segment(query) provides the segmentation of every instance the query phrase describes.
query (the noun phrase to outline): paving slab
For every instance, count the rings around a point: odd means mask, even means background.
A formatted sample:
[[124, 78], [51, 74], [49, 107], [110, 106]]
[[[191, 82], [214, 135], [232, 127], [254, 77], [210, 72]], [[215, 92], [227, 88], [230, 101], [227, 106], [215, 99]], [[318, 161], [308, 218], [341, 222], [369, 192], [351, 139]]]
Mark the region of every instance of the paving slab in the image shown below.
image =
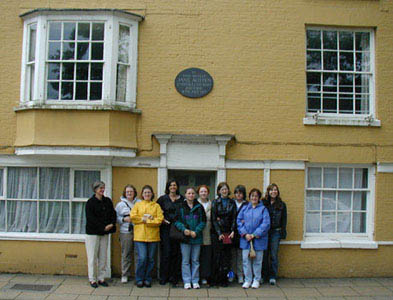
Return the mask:
[[323, 280], [331, 286], [337, 287], [344, 286], [352, 286], [354, 285], [353, 281], [349, 278], [328, 278]]
[[8, 281], [14, 278], [15, 277], [17, 276], [15, 274], [11, 274], [3, 273], [5, 274], [0, 274], [0, 281]]
[[131, 293], [132, 288], [130, 286], [130, 288], [115, 286], [110, 286], [108, 287], [100, 287], [94, 290], [92, 294], [92, 295], [96, 295], [117, 296], [129, 296]]
[[282, 290], [287, 297], [316, 297], [321, 296], [321, 295], [316, 288], [282, 288]]
[[380, 283], [384, 286], [393, 286], [393, 277], [389, 278], [375, 278], [376, 281]]
[[88, 295], [79, 295], [77, 298], [77, 300], [107, 300], [108, 296], [104, 296]]
[[49, 293], [45, 293], [29, 292], [23, 292], [19, 294], [15, 299], [46, 299], [49, 295]]
[[239, 287], [233, 288], [235, 287], [228, 287], [226, 288], [212, 288], [208, 289], [208, 296], [211, 297], [228, 297], [226, 298], [233, 297], [237, 297], [235, 298], [243, 297], [247, 297], [246, 291], [243, 289]]
[[369, 296], [345, 296], [347, 297], [343, 297], [347, 300], [359, 300], [357, 299], [362, 300], [374, 300], [374, 298]]
[[31, 284], [36, 282], [39, 278], [39, 275], [21, 274], [19, 274], [17, 275], [8, 281], [14, 283], [27, 283]]
[[[187, 290], [183, 288], [171, 288], [169, 291], [169, 296], [172, 297], [185, 297], [189, 298], [200, 297], [208, 297], [208, 293], [207, 289], [201, 288], [203, 289], [191, 289]], [[162, 296], [164, 295], [159, 295]]]
[[285, 297], [285, 295], [281, 289], [277, 287], [261, 287], [263, 288], [255, 289], [249, 289], [245, 290], [248, 297]]
[[328, 287], [330, 286], [329, 282], [326, 281], [326, 279], [302, 279], [301, 281], [305, 287]]
[[10, 283], [7, 281], [0, 281], [0, 288], [2, 288]]
[[388, 288], [384, 287], [353, 287], [353, 289], [361, 295], [366, 296], [387, 296], [391, 295], [393, 299], [393, 291]]
[[71, 285], [80, 284], [89, 285], [89, 281], [87, 277], [80, 277], [77, 276], [73, 277], [65, 278], [63, 282], [61, 283], [64, 285]]
[[390, 296], [376, 296], [372, 297], [374, 300], [392, 300], [392, 297]]
[[159, 288], [155, 286], [151, 287], [153, 288], [140, 288], [134, 287], [131, 292], [131, 296], [142, 296], [161, 297], [168, 297], [169, 295], [169, 288]]
[[[142, 296], [138, 297], [138, 300], [166, 300], [169, 298], [165, 297], [151, 297], [145, 296]], [[171, 298], [174, 299], [178, 300], [183, 299], [191, 299], [195, 300], [198, 298], [186, 298], [180, 297], [182, 298]]]
[[127, 296], [110, 296], [106, 299], [111, 300], [138, 300], [138, 297], [136, 296], [131, 296], [133, 297]]
[[5, 291], [0, 291], [0, 299], [14, 299], [22, 292], [17, 291], [13, 291], [7, 290]]
[[353, 285], [362, 287], [366, 286], [382, 286], [382, 284], [375, 279], [373, 278], [352, 278], [351, 281], [355, 284]]
[[76, 294], [87, 295], [92, 294], [95, 289], [89, 286], [79, 285], [60, 285], [54, 292], [54, 293], [59, 294]]
[[281, 279], [277, 280], [277, 286], [280, 287], [289, 287], [287, 288], [296, 287], [305, 287], [301, 279], [290, 279], [284, 278], [286, 279]]
[[353, 288], [349, 287], [321, 287], [316, 289], [321, 293], [322, 296], [327, 296], [331, 297], [338, 296], [336, 297], [343, 296], [354, 296], [359, 295]]
[[80, 295], [73, 294], [51, 294], [44, 300], [74, 300]]

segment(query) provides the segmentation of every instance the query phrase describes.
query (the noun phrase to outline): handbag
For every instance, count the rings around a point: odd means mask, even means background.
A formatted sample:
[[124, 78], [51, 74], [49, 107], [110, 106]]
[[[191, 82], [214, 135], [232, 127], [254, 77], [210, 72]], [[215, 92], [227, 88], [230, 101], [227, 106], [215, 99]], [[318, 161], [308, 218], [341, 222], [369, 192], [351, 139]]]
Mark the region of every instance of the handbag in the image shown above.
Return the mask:
[[170, 239], [177, 240], [175, 241], [184, 242], [186, 238], [186, 237], [182, 231], [181, 231], [172, 223], [170, 227], [170, 230], [169, 235]]
[[230, 233], [223, 233], [224, 237], [222, 241], [224, 245], [225, 244], [232, 244], [232, 239], [229, 237]]
[[250, 258], [254, 258], [256, 257], [256, 253], [253, 245], [253, 241], [251, 239], [250, 244], [250, 249], [249, 256]]

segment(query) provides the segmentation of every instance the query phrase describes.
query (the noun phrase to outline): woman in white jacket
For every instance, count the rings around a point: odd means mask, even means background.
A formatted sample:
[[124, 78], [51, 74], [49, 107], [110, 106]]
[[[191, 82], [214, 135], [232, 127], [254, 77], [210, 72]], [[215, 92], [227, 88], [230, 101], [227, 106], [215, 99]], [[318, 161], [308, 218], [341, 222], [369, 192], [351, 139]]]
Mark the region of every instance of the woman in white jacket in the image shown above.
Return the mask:
[[[128, 278], [131, 274], [130, 270], [132, 262], [133, 236], [133, 225], [130, 218], [130, 212], [133, 207], [136, 203], [140, 201], [137, 197], [137, 193], [136, 189], [133, 185], [127, 184], [124, 188], [122, 196], [121, 201], [117, 204], [115, 209], [117, 214], [117, 221], [120, 226], [120, 235], [119, 235], [121, 246], [121, 266], [122, 272], [121, 283], [128, 283]], [[136, 257], [136, 253], [134, 251], [134, 257]]]

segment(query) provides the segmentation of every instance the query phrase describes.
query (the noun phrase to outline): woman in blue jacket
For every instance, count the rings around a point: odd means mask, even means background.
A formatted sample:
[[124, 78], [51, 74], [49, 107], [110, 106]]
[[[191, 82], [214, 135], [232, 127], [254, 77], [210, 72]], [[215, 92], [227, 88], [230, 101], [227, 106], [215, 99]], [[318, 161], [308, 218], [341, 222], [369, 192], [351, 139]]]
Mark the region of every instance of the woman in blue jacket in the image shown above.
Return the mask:
[[[262, 194], [259, 189], [253, 188], [249, 194], [250, 203], [243, 207], [243, 208], [239, 213], [237, 219], [238, 231], [241, 237], [240, 240], [240, 248], [242, 249], [242, 253], [244, 277], [244, 283], [242, 287], [246, 289], [250, 287], [255, 288], [259, 288], [261, 277], [261, 272], [263, 256], [263, 251], [267, 249], [268, 237], [268, 233], [270, 226], [270, 217], [267, 209], [263, 204], [261, 200]], [[250, 243], [252, 242], [256, 254], [256, 258], [250, 258]]]

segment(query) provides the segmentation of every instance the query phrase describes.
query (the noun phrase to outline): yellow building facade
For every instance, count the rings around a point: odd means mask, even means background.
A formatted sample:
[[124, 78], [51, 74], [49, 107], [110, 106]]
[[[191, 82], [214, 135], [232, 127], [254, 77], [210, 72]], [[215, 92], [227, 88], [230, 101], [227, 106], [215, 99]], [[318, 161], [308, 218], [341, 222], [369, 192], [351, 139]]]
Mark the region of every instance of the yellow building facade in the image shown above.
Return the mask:
[[[238, 184], [265, 190], [270, 183], [277, 183], [288, 210], [288, 238], [281, 242], [279, 276], [284, 277], [334, 277], [393, 276], [393, 194], [393, 124], [391, 103], [393, 70], [393, 0], [326, 1], [320, 0], [246, 1], [122, 1], [7, 1], [1, 1], [0, 65], [2, 77], [0, 91], [0, 272], [14, 272], [87, 275], [86, 251], [84, 245], [84, 206], [91, 193], [90, 183], [98, 178], [106, 182], [106, 193], [117, 203], [126, 184], [134, 184], [139, 192], [144, 184], [152, 184], [157, 195], [163, 194], [166, 180], [172, 176], [181, 179], [182, 185], [207, 183], [214, 188], [220, 181], [227, 181], [232, 189]], [[188, 68], [199, 68], [209, 73], [214, 83], [209, 94], [195, 98], [185, 97], [175, 89], [175, 77]], [[111, 239], [110, 264], [112, 274], [120, 275], [120, 246], [117, 233]], [[198, 93], [199, 77], [192, 77], [188, 84]]]

